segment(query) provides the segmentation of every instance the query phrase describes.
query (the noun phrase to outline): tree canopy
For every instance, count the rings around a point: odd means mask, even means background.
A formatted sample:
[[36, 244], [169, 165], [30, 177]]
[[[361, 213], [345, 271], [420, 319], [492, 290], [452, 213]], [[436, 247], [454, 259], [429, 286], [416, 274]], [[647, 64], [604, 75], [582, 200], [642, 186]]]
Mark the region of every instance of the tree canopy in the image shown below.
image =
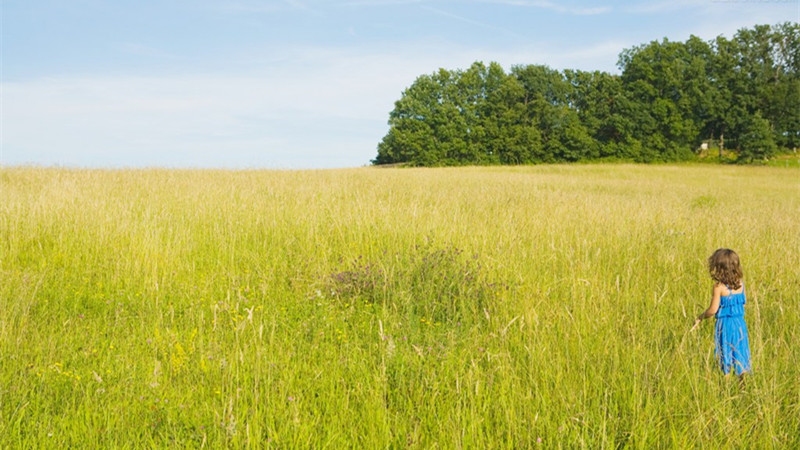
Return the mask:
[[800, 148], [800, 25], [789, 22], [773, 26], [765, 25], [739, 30], [731, 40], [721, 36], [708, 42], [694, 36], [682, 43], [665, 39], [623, 50], [618, 58], [619, 75], [599, 71], [555, 70], [544, 65], [513, 66], [508, 73], [497, 63], [474, 62], [467, 70], [442, 70], [418, 77], [401, 95], [389, 117], [389, 131], [378, 145], [374, 164], [403, 163], [416, 166], [535, 163], [605, 159], [620, 159], [640, 162], [679, 161], [694, 158], [704, 142], [722, 151], [732, 152], [738, 161], [749, 162], [769, 158], [781, 149]]

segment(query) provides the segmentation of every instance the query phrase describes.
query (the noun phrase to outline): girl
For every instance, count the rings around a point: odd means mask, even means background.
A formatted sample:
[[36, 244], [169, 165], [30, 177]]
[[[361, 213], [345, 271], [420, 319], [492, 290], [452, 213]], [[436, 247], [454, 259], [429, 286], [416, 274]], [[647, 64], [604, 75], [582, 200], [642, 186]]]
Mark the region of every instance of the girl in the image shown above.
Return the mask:
[[724, 374], [729, 374], [732, 367], [741, 380], [744, 374], [751, 371], [748, 333], [744, 317], [745, 292], [742, 282], [742, 272], [738, 256], [732, 249], [720, 248], [714, 252], [708, 260], [708, 265], [711, 278], [715, 281], [710, 306], [702, 313], [696, 319], [692, 330], [696, 329], [702, 320], [712, 316], [716, 316], [715, 333], [715, 353]]

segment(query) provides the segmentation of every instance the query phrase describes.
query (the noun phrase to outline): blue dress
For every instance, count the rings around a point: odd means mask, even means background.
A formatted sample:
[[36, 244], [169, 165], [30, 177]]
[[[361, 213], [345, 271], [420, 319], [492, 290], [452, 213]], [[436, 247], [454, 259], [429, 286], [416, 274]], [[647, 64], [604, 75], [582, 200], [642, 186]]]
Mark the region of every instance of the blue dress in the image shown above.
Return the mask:
[[744, 289], [739, 293], [733, 294], [731, 289], [726, 285], [731, 295], [721, 296], [719, 309], [716, 314], [715, 335], [715, 354], [724, 373], [728, 375], [733, 367], [737, 375], [751, 371], [750, 356], [748, 333], [744, 317], [744, 305], [746, 301]]

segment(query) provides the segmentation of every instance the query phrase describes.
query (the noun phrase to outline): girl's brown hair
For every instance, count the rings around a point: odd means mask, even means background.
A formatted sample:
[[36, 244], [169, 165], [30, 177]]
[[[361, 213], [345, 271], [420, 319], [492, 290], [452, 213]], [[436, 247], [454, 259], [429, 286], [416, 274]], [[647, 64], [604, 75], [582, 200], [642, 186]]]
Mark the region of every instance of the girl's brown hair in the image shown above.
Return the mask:
[[725, 248], [719, 248], [708, 259], [708, 266], [711, 277], [716, 281], [725, 284], [730, 290], [735, 290], [741, 287], [742, 272], [738, 255], [733, 250]]

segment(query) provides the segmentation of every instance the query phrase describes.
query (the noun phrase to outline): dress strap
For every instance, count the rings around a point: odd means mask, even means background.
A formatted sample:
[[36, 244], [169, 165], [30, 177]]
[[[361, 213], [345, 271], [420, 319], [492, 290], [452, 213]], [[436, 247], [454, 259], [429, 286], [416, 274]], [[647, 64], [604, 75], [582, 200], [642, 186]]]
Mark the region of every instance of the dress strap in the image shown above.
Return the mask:
[[[728, 286], [728, 285], [723, 283], [723, 285], [727, 288], [729, 292], [729, 296], [731, 295], [735, 295], [734, 292], [735, 291]], [[739, 283], [742, 285], [740, 286], [742, 289], [742, 293], [744, 293], [744, 285], [743, 283]]]

